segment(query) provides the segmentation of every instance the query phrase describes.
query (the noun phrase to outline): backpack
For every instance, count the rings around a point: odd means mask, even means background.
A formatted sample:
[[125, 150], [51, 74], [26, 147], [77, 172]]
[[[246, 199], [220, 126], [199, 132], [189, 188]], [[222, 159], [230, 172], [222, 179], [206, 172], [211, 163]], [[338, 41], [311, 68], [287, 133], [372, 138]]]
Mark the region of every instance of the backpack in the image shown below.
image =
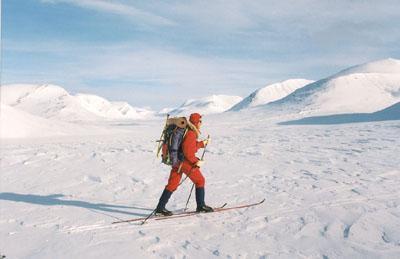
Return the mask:
[[172, 166], [176, 166], [184, 160], [184, 156], [181, 145], [184, 137], [188, 129], [188, 122], [185, 117], [171, 118], [167, 118], [167, 120], [161, 136], [157, 154], [158, 156], [161, 150], [161, 158], [162, 163]]

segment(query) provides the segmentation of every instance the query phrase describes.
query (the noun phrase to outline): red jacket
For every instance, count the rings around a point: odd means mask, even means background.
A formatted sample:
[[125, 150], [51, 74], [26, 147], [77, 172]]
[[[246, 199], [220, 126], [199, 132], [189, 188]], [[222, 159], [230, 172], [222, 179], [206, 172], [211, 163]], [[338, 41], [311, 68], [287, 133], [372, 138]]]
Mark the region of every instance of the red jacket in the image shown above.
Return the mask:
[[204, 148], [204, 144], [203, 141], [197, 141], [197, 134], [196, 132], [192, 130], [188, 130], [188, 131], [185, 136], [182, 143], [182, 148], [186, 163], [187, 162], [188, 162], [193, 166], [196, 162], [200, 160], [200, 159], [195, 156], [195, 155], [200, 148]]

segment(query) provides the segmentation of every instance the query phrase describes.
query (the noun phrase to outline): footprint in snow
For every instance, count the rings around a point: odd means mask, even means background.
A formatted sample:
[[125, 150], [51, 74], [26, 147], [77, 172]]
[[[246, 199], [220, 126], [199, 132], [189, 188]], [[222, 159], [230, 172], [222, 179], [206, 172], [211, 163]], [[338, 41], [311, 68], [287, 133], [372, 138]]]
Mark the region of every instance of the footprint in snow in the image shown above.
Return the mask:
[[352, 225], [346, 225], [346, 226], [343, 232], [343, 237], [346, 239], [349, 237], [350, 229]]
[[94, 182], [101, 183], [102, 181], [100, 177], [87, 175], [84, 177], [84, 181], [90, 182]]
[[328, 225], [325, 225], [323, 229], [324, 230], [320, 230], [320, 235], [324, 237], [325, 237], [328, 230]]
[[184, 244], [183, 243], [182, 248], [187, 249], [190, 244], [190, 243], [187, 239]]

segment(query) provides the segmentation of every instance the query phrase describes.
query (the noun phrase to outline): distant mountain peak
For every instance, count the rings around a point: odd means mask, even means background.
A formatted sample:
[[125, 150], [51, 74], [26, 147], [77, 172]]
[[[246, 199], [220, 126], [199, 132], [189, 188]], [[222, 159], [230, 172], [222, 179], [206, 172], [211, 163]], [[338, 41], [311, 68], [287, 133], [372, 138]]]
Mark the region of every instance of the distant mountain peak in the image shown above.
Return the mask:
[[389, 58], [385, 58], [387, 59], [382, 59], [357, 65], [351, 67], [343, 70], [338, 73], [332, 76], [334, 76], [334, 77], [347, 75], [357, 73], [374, 73], [395, 74], [399, 74], [400, 72], [400, 61], [399, 59]]
[[174, 109], [167, 111], [172, 115], [189, 115], [190, 113], [197, 112], [203, 114], [207, 114], [220, 113], [225, 111], [229, 109], [234, 105], [242, 100], [243, 98], [238, 96], [218, 95], [215, 94], [213, 95], [197, 99], [189, 99], [185, 101], [182, 105]]
[[285, 97], [297, 89], [302, 87], [315, 81], [303, 79], [291, 79], [271, 84], [264, 87], [258, 89], [245, 98], [230, 109], [232, 111], [236, 111], [251, 107], [262, 105], [278, 100]]
[[297, 90], [286, 97], [263, 108], [269, 109], [278, 108], [287, 112], [303, 112], [321, 115], [348, 113], [371, 113], [383, 109], [400, 101], [400, 60], [394, 59], [383, 59], [351, 67], [329, 77], [322, 79]]
[[2, 97], [2, 103], [37, 116], [45, 118], [55, 118], [68, 121], [95, 120], [100, 120], [105, 119], [109, 120], [118, 119], [142, 119], [152, 117], [154, 112], [146, 109], [133, 107], [125, 102], [111, 102], [102, 97], [92, 94], [83, 94], [71, 95], [63, 88], [59, 86], [50, 84], [35, 85], [23, 84], [15, 84], [11, 85], [5, 85], [1, 87]]

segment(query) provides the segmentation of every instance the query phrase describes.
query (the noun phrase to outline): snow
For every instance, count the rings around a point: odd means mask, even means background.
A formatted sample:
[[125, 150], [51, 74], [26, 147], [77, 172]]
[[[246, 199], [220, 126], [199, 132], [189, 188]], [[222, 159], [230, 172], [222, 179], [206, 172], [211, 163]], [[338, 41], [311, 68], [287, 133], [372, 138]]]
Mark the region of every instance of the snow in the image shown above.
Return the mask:
[[[10, 258], [206, 258], [219, 256], [225, 258], [292, 258], [296, 257], [319, 258], [396, 258], [400, 252], [400, 172], [398, 155], [400, 151], [400, 121], [373, 122], [319, 126], [285, 126], [276, 124], [279, 120], [271, 119], [264, 115], [243, 112], [204, 116], [203, 134], [213, 136], [205, 157], [205, 164], [202, 170], [206, 179], [206, 202], [213, 206], [241, 204], [267, 199], [264, 204], [251, 208], [163, 221], [152, 221], [142, 226], [137, 224], [111, 224], [114, 220], [143, 217], [152, 211], [167, 181], [169, 169], [155, 158], [155, 139], [159, 136], [163, 120], [137, 121], [135, 125], [103, 126], [115, 134], [104, 136], [96, 136], [2, 141], [2, 178], [0, 198], [1, 217], [0, 224], [0, 252]], [[185, 205], [192, 183], [186, 181], [173, 195], [167, 207], [173, 210], [181, 210]], [[196, 208], [193, 196], [188, 208]], [[119, 128], [123, 128], [130, 133], [120, 134]]]
[[67, 131], [61, 127], [53, 125], [47, 120], [16, 109], [10, 106], [1, 104], [0, 111], [1, 109], [0, 125], [0, 134], [1, 138], [24, 138], [37, 137], [45, 135], [46, 136], [69, 135], [71, 131]]
[[345, 75], [357, 73], [378, 73], [399, 74], [400, 72], [400, 60], [391, 58], [387, 58], [389, 59], [384, 59], [370, 62], [363, 64], [354, 66], [350, 68], [344, 70], [338, 73], [337, 76], [340, 75]]
[[94, 121], [108, 119], [148, 119], [153, 117], [154, 112], [143, 108], [135, 108], [124, 102], [111, 102], [99, 96], [87, 94], [70, 95], [66, 90], [59, 86], [55, 85], [41, 85], [15, 84], [1, 86], [1, 91], [2, 95], [1, 99], [2, 103], [6, 104], [18, 109], [32, 114], [38, 116], [46, 118], [67, 121], [86, 121], [90, 120]]
[[77, 94], [76, 96], [80, 102], [83, 107], [89, 111], [101, 117], [104, 117], [110, 119], [138, 119], [151, 118], [154, 112], [143, 108], [135, 108], [131, 106], [125, 102], [110, 102], [103, 98], [95, 95], [85, 94]]
[[351, 113], [369, 113], [381, 110], [400, 101], [400, 69], [400, 61], [393, 59], [386, 60], [386, 59], [357, 66], [308, 85], [295, 91], [286, 97], [277, 101], [263, 106], [262, 109], [273, 109], [300, 113], [304, 115], [325, 115]]
[[399, 102], [383, 110], [372, 113], [360, 113], [340, 114], [321, 116], [316, 116], [306, 117], [301, 119], [289, 121], [281, 122], [280, 125], [305, 125], [310, 124], [308, 125], [329, 124], [354, 123], [359, 122], [385, 121], [388, 120], [400, 120], [400, 102]]
[[[203, 117], [202, 139], [209, 134], [212, 139], [205, 154], [205, 164], [201, 169], [206, 179], [206, 204], [216, 207], [226, 202], [230, 206], [257, 202], [265, 198], [265, 203], [255, 207], [160, 221], [150, 221], [143, 226], [137, 223], [110, 224], [117, 220], [147, 216], [155, 207], [168, 179], [169, 167], [161, 164], [155, 153], [156, 145], [165, 121], [123, 103], [114, 103], [100, 97], [86, 94], [71, 95], [61, 87], [48, 85], [2, 86], [0, 117], [1, 127], [0, 255], [12, 258], [305, 258], [398, 258], [400, 251], [400, 137], [399, 73], [395, 69], [398, 60], [389, 59], [362, 65], [310, 84], [273, 103], [243, 109], [239, 112], [223, 112], [242, 100], [239, 97], [214, 96], [186, 102], [176, 113], [187, 115], [194, 110], [207, 115]], [[192, 184], [187, 179], [174, 193], [166, 208], [179, 212], [184, 208]], [[192, 194], [189, 210], [195, 209], [195, 199]]]
[[30, 139], [69, 136], [84, 136], [96, 134], [115, 134], [106, 129], [92, 125], [81, 125], [60, 121], [51, 120], [28, 113], [5, 104], [1, 104], [0, 109], [0, 138], [4, 140], [7, 139]]
[[258, 89], [245, 98], [240, 102], [233, 106], [230, 110], [232, 111], [236, 111], [251, 107], [257, 106], [269, 103], [283, 98], [290, 94], [297, 89], [314, 82], [315, 81], [304, 79], [290, 79], [284, 81], [272, 84], [259, 89]]
[[[242, 100], [242, 97], [238, 96], [220, 95], [214, 95], [198, 99], [192, 99], [185, 101], [182, 105], [177, 108], [171, 110], [168, 112], [172, 115], [189, 115], [194, 112], [196, 112], [204, 115], [208, 114], [212, 114], [219, 113], [229, 110], [232, 106], [236, 104]], [[163, 112], [168, 111], [167, 109]]]

